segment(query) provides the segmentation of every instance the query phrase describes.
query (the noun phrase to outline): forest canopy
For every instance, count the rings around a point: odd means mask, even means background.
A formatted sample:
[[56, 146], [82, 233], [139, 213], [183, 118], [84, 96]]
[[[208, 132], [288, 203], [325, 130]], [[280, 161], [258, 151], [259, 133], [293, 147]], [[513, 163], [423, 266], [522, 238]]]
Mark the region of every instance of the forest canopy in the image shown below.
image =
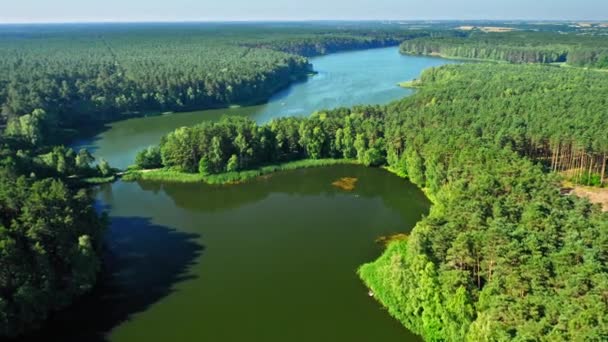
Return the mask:
[[106, 225], [106, 219], [94, 209], [91, 191], [81, 187], [87, 178], [111, 176], [113, 171], [102, 159], [96, 164], [93, 156], [86, 150], [75, 151], [70, 148], [46, 145], [40, 137], [42, 128], [34, 123], [46, 114], [42, 111], [32, 112], [31, 119], [20, 120], [19, 127], [8, 127], [5, 135], [0, 137], [0, 266], [0, 336], [14, 336], [30, 332], [39, 326], [52, 312], [66, 307], [77, 297], [89, 291], [96, 283], [97, 275], [101, 268], [102, 243]]
[[490, 60], [505, 61], [513, 63], [566, 63], [571, 66], [597, 68], [608, 68], [608, 42], [604, 37], [548, 32], [540, 32], [520, 31], [501, 33], [487, 33], [475, 31], [465, 36], [455, 37], [425, 37], [404, 41], [401, 45], [400, 49], [403, 54], [436, 55], [448, 57]]

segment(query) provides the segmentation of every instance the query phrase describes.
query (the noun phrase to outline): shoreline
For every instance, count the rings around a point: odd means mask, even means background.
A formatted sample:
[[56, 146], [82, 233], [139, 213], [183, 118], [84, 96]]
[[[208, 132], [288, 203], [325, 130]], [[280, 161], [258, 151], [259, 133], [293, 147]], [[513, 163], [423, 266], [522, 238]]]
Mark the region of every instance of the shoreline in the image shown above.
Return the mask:
[[[512, 63], [508, 61], [494, 59], [472, 58], [453, 56], [447, 55], [440, 53], [435, 53], [425, 54], [415, 53], [403, 51], [399, 48], [399, 53], [403, 55], [412, 56], [429, 57], [433, 57], [466, 62], [494, 63], [495, 64], [513, 64], [536, 65], [563, 68], [579, 69], [581, 70], [599, 72], [608, 72], [608, 69], [593, 68], [581, 66], [575, 66], [571, 65], [566, 62], [540, 63], [542, 62], [518, 63]], [[401, 81], [399, 84], [401, 87], [401, 83], [406, 83]], [[406, 88], [411, 88], [409, 87], [403, 87]]]
[[145, 181], [167, 183], [203, 183], [209, 185], [231, 185], [243, 183], [249, 180], [279, 172], [286, 171], [309, 168], [339, 165], [362, 165], [358, 161], [350, 159], [304, 159], [302, 160], [294, 161], [278, 164], [264, 166], [256, 169], [247, 170], [208, 175], [204, 175], [197, 173], [189, 173], [168, 169], [136, 170], [126, 171], [120, 178], [126, 182]]

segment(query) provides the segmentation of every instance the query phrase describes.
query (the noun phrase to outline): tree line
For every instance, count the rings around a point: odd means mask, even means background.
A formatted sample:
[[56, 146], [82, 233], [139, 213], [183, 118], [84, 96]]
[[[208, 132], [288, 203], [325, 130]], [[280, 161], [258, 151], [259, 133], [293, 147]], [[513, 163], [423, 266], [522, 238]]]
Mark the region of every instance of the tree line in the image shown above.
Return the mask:
[[227, 118], [217, 123], [205, 123], [192, 128], [181, 128], [163, 138], [158, 147], [149, 149], [161, 166], [192, 172], [215, 173], [254, 168], [264, 164], [300, 159], [353, 158], [367, 165], [386, 166], [426, 190], [435, 203], [429, 215], [417, 224], [408, 240], [394, 243], [378, 261], [360, 269], [361, 276], [392, 314], [411, 330], [429, 340], [601, 340], [608, 336], [608, 328], [602, 323], [608, 312], [608, 248], [608, 216], [588, 201], [560, 194], [559, 180], [551, 170], [570, 167], [566, 152], [557, 152], [556, 146], [570, 146], [596, 156], [603, 155], [608, 147], [606, 137], [608, 113], [605, 107], [607, 75], [597, 72], [541, 66], [468, 64], [431, 69], [423, 73], [419, 93], [387, 106], [369, 106], [318, 112], [307, 118], [280, 119], [261, 126], [242, 118]]
[[504, 61], [512, 63], [566, 63], [573, 66], [596, 68], [608, 68], [608, 44], [603, 37], [574, 34], [563, 34], [559, 33], [519, 31], [504, 33], [487, 33], [475, 31], [465, 36], [457, 37], [425, 37], [404, 41], [400, 47], [400, 51], [405, 54], [432, 55], [439, 55], [449, 57]]
[[158, 147], [150, 147], [138, 153], [135, 162], [139, 168], [156, 168], [163, 167], [190, 173], [199, 172], [206, 175], [249, 170], [262, 166], [306, 159], [355, 159], [368, 166], [379, 166], [385, 162], [383, 126], [380, 107], [360, 107], [361, 111], [345, 109], [315, 113], [309, 118], [290, 117], [277, 119], [266, 125], [260, 126], [248, 118], [238, 117], [225, 117], [216, 122], [204, 122], [196, 126], [180, 128], [162, 138]]
[[297, 55], [309, 57], [342, 51], [349, 50], [377, 48], [392, 46], [397, 46], [404, 41], [424, 37], [452, 37], [466, 35], [462, 32], [453, 30], [437, 29], [429, 29], [425, 30], [405, 30], [401, 31], [389, 30], [380, 31], [376, 30], [349, 30], [342, 32], [329, 34], [322, 32], [317, 34], [306, 36], [282, 37], [265, 37], [243, 45], [258, 48], [265, 48], [277, 50]]

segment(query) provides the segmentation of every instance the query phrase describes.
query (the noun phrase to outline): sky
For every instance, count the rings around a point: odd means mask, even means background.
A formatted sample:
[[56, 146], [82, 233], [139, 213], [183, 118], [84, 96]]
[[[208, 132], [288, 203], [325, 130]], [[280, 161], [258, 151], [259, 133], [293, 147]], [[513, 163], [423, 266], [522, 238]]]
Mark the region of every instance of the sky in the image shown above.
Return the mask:
[[470, 19], [590, 20], [608, 20], [608, 0], [297, 0], [106, 0], [0, 0], [0, 23], [61, 22], [127, 22], [150, 21], [283, 21], [316, 20], [427, 20]]

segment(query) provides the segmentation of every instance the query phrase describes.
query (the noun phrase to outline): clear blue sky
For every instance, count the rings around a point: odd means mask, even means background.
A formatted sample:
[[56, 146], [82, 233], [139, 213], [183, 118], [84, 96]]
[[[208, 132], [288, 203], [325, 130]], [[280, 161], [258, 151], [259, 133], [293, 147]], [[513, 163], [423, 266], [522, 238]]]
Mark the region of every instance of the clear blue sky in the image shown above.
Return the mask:
[[297, 0], [100, 0], [0, 0], [0, 23], [31, 22], [143, 21], [250, 20], [302, 20], [333, 19], [342, 20], [375, 19], [521, 19], [608, 20], [608, 0]]

